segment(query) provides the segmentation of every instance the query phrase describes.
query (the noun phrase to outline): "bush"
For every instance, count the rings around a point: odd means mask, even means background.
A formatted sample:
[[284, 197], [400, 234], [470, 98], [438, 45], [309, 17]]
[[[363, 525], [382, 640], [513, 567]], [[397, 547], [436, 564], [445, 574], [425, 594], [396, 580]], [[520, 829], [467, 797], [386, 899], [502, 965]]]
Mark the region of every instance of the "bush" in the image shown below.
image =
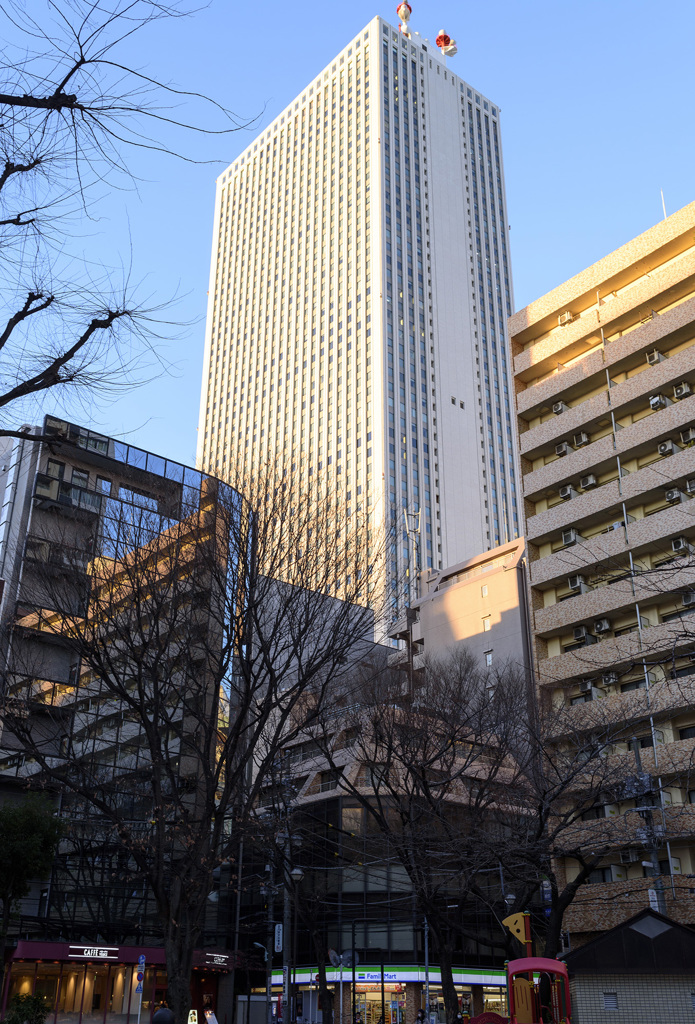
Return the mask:
[[44, 1024], [50, 1009], [49, 1001], [43, 996], [38, 994], [34, 995], [23, 994], [14, 996], [5, 1017], [4, 1024]]

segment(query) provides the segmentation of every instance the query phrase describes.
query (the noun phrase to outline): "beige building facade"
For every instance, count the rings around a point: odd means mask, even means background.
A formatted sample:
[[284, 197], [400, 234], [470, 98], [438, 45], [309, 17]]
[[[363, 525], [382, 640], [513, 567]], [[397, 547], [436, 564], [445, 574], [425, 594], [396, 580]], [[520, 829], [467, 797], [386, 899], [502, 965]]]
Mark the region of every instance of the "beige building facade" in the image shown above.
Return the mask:
[[610, 854], [567, 914], [569, 930], [586, 935], [613, 926], [651, 902], [659, 883], [649, 874], [647, 848], [658, 849], [664, 911], [680, 920], [695, 921], [692, 878], [695, 873], [693, 751], [695, 747], [695, 513], [695, 283], [695, 206], [694, 202], [510, 317], [529, 572], [533, 658], [540, 701], [549, 706], [565, 706], [573, 728], [588, 735], [600, 706], [602, 719], [631, 724], [610, 754], [624, 758], [626, 777], [648, 777], [638, 796], [626, 800], [629, 788], [606, 803], [604, 814], [623, 818], [624, 844]]
[[426, 592], [417, 600], [396, 625], [392, 635], [412, 648], [415, 669], [426, 655], [436, 657], [462, 644], [479, 666], [496, 670], [511, 666], [526, 674], [530, 665], [529, 626], [527, 599], [525, 541], [521, 538], [482, 553], [471, 559], [425, 575], [423, 586]]

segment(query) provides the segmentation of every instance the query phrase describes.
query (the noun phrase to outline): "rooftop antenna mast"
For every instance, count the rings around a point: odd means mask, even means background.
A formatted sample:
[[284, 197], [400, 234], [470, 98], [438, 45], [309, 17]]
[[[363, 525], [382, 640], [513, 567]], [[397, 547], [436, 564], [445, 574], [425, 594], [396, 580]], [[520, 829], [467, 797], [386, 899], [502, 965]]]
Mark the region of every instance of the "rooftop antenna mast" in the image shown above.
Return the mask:
[[410, 597], [408, 605], [412, 599], [412, 590], [413, 580], [415, 584], [415, 598], [419, 597], [420, 553], [421, 509], [416, 512], [408, 512], [405, 508], [403, 511], [406, 534], [411, 544], [412, 555], [409, 552], [409, 591]]
[[410, 38], [411, 32], [408, 24], [412, 10], [411, 5], [403, 0], [403, 2], [399, 3], [396, 10], [398, 16], [400, 20], [399, 30], [406, 38]]
[[667, 219], [667, 216], [665, 204], [663, 188], [660, 188], [662, 205], [664, 220]]

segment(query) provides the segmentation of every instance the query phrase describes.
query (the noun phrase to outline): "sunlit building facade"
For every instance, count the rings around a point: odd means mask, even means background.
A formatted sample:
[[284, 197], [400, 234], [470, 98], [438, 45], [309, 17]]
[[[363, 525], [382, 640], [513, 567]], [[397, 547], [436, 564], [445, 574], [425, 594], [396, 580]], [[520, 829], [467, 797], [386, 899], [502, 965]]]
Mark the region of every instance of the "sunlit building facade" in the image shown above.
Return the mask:
[[[695, 606], [695, 519], [689, 505], [695, 490], [695, 205], [691, 203], [514, 314], [509, 325], [514, 357], [529, 571], [533, 659], [540, 703], [566, 713], [566, 743], [575, 745], [605, 730], [613, 731], [612, 762], [625, 771], [623, 785], [606, 787], [605, 801], [585, 814], [589, 849], [599, 848], [602, 835], [606, 853], [564, 917], [574, 943], [616, 926], [650, 904], [684, 923], [695, 922], [695, 837], [693, 771], [695, 760], [695, 665], [693, 617]], [[578, 863], [569, 857], [564, 868], [570, 880], [577, 876]]]
[[[336, 56], [218, 178], [198, 447], [198, 466], [227, 480], [272, 458], [297, 481], [321, 480], [344, 493], [347, 514], [367, 512], [375, 546], [388, 530], [387, 573], [394, 582], [393, 605], [416, 595], [396, 584], [415, 559], [424, 570], [441, 568], [513, 539], [520, 533], [505, 324], [513, 302], [498, 108], [451, 71], [436, 45], [415, 34], [407, 38], [377, 16]], [[415, 557], [407, 536], [405, 512], [418, 532]]]

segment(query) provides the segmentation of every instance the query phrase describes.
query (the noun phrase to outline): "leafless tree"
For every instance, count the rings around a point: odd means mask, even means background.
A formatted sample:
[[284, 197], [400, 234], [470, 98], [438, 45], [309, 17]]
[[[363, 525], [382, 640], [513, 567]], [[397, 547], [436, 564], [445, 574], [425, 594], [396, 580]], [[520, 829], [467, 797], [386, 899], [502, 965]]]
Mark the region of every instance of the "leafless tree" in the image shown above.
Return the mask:
[[[548, 956], [558, 954], [564, 913], [586, 886], [597, 867], [627, 841], [626, 822], [607, 811], [635, 782], [627, 777], [620, 745], [628, 742], [642, 716], [640, 707], [617, 721], [607, 701], [586, 705], [581, 719], [574, 708], [539, 709], [529, 697], [529, 681], [511, 667], [494, 674], [479, 670], [465, 652], [459, 651], [416, 670], [413, 688], [398, 672], [354, 673], [330, 710], [319, 716], [303, 733], [307, 753], [297, 755], [293, 771], [301, 786], [293, 805], [299, 823], [319, 785], [331, 774], [339, 792], [358, 801], [371, 825], [370, 852], [375, 862], [396, 861], [404, 870], [421, 914], [426, 917], [442, 971], [442, 985], [449, 1018], [454, 1019], [458, 1006], [452, 971], [457, 941], [474, 936], [468, 911], [487, 909], [493, 925], [487, 940], [491, 949], [520, 955], [500, 922], [507, 913], [534, 908], [534, 929]], [[356, 840], [354, 866], [349, 864], [350, 842], [343, 842], [340, 852], [347, 870], [368, 870], [361, 843]], [[550, 917], [537, 913], [546, 901]]]
[[[431, 661], [416, 673], [414, 690], [399, 671], [354, 674], [342, 698], [338, 719], [334, 711], [321, 716], [306, 730], [318, 747], [324, 768], [333, 773], [340, 792], [355, 799], [364, 810], [370, 831], [370, 853], [375, 861], [398, 863], [411, 887], [420, 915], [426, 916], [442, 972], [442, 986], [449, 1019], [453, 1020], [459, 1006], [452, 973], [456, 940], [467, 933], [461, 906], [476, 897], [490, 863], [482, 837], [491, 808], [503, 802], [505, 788], [513, 783], [518, 771], [509, 756], [511, 738], [506, 734], [518, 726], [513, 710], [526, 697], [500, 676], [495, 679], [476, 669], [467, 653], [459, 651], [437, 661]], [[361, 850], [356, 849], [356, 865], [350, 869], [361, 872]]]
[[139, 299], [128, 270], [99, 266], [99, 260], [85, 252], [84, 225], [96, 222], [101, 199], [108, 190], [136, 184], [137, 149], [190, 159], [191, 141], [204, 135], [224, 136], [242, 123], [223, 107], [194, 92], [186, 92], [124, 63], [131, 36], [142, 33], [155, 35], [161, 21], [194, 12], [183, 3], [152, 0], [40, 0], [28, 5], [18, 0], [0, 4], [4, 44], [0, 56], [0, 350], [0, 406], [5, 415], [0, 436], [16, 435], [16, 427], [48, 390], [60, 401], [69, 389], [103, 394], [114, 388], [133, 385], [155, 371], [168, 356], [156, 352], [156, 338], [179, 329], [165, 323], [164, 306]]
[[[59, 787], [65, 813], [105, 828], [145, 879], [157, 907], [160, 933], [166, 951], [169, 995], [178, 1023], [186, 1019], [192, 958], [215, 868], [234, 856], [240, 838], [255, 825], [257, 804], [280, 749], [320, 715], [337, 681], [373, 643], [374, 615], [364, 604], [379, 562], [359, 516], [346, 522], [337, 499], [320, 487], [291, 490], [270, 470], [247, 482], [251, 503], [236, 490], [203, 476], [196, 487], [165, 480], [156, 495], [134, 487], [129, 499], [105, 499], [98, 516], [48, 517], [42, 536], [33, 538], [11, 636], [3, 745], [10, 735], [27, 758], [22, 769], [30, 785]], [[76, 671], [60, 686], [46, 681], [46, 646], [35, 643], [38, 636], [67, 651]]]

